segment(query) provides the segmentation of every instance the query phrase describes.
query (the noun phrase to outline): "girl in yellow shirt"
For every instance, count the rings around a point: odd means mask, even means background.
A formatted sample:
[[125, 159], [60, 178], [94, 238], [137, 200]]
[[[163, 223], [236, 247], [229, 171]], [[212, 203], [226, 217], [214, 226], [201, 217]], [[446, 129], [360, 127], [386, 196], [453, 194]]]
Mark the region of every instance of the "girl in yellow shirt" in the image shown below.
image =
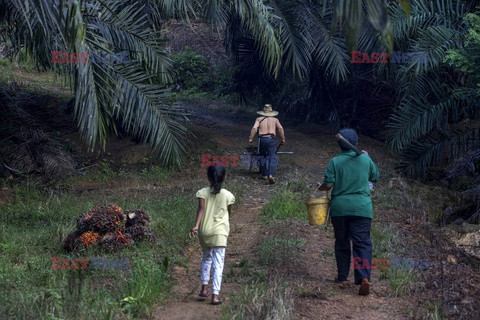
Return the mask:
[[208, 297], [210, 293], [207, 290], [210, 277], [210, 271], [213, 265], [212, 294], [212, 304], [217, 305], [223, 303], [219, 296], [225, 257], [225, 250], [230, 229], [229, 224], [229, 214], [231, 214], [231, 208], [235, 201], [233, 194], [227, 190], [222, 188], [222, 184], [225, 178], [226, 172], [225, 168], [220, 166], [209, 166], [207, 170], [207, 174], [210, 186], [199, 190], [195, 195], [199, 200], [195, 226], [190, 230], [190, 236], [194, 236], [198, 234], [203, 253], [201, 265], [201, 276], [202, 288], [198, 295], [201, 297]]

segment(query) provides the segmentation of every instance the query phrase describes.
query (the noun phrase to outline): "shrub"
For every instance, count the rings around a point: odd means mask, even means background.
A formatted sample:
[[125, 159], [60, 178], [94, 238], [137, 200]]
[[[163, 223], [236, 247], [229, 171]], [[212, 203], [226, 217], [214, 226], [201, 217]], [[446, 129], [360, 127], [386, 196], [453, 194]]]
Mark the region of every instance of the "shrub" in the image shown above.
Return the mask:
[[172, 55], [174, 71], [175, 71], [174, 79], [176, 83], [182, 87], [182, 89], [197, 88], [201, 88], [205, 86], [209, 78], [209, 74], [211, 73], [211, 67], [209, 61], [205, 57], [191, 49], [190, 47], [186, 47], [184, 51], [179, 53], [176, 53]]

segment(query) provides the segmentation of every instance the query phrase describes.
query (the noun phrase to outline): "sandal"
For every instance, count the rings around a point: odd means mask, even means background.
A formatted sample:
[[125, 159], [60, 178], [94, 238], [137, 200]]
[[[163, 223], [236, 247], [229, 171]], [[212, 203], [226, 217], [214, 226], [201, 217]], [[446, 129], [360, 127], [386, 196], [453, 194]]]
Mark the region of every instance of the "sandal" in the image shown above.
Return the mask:
[[207, 291], [205, 295], [201, 293], [203, 292], [201, 291], [199, 291], [198, 296], [204, 298], [205, 298], [209, 297], [211, 293], [209, 292], [211, 291]]
[[223, 303], [223, 300], [222, 299], [218, 299], [219, 300], [215, 302], [213, 301], [210, 303], [213, 305], [219, 305]]

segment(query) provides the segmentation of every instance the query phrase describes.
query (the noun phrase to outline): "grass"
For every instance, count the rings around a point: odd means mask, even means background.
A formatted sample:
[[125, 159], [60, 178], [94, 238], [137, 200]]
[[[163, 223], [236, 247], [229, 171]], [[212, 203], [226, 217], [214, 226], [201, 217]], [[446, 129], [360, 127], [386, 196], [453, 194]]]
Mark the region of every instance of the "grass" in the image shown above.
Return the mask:
[[403, 251], [401, 245], [400, 237], [397, 232], [391, 229], [385, 227], [381, 227], [376, 223], [374, 218], [372, 225], [370, 233], [373, 244], [373, 258], [383, 258], [394, 257], [392, 256], [403, 254]]
[[[399, 234], [388, 228], [381, 228], [380, 230], [374, 222], [371, 229], [371, 236], [373, 244], [373, 258], [383, 259], [402, 256], [403, 252]], [[416, 282], [417, 274], [415, 269], [396, 269], [391, 266], [387, 269], [380, 269], [380, 279], [384, 279], [388, 281], [393, 291], [393, 295], [397, 297], [408, 295], [413, 290], [415, 285], [422, 285]]]
[[393, 209], [401, 207], [400, 202], [397, 195], [396, 191], [388, 192], [377, 192], [376, 190], [376, 194], [377, 198], [373, 205], [374, 205], [374, 212], [377, 210], [384, 210]]
[[441, 303], [442, 302], [436, 301], [432, 302], [430, 302], [429, 301], [427, 314], [423, 317], [423, 319], [430, 320], [443, 320], [447, 318], [444, 316], [443, 309]]
[[179, 175], [179, 171], [175, 169], [153, 165], [143, 168], [138, 168], [118, 167], [114, 166], [111, 160], [101, 159], [98, 163], [87, 171], [84, 171], [82, 175], [70, 177], [56, 183], [63, 189], [68, 189], [77, 188], [90, 185], [92, 183], [95, 185], [106, 184], [115, 188], [120, 188], [122, 185], [129, 189], [139, 188], [149, 184], [159, 186], [166, 184], [172, 181], [175, 177]]
[[13, 63], [8, 59], [0, 58], [0, 83], [8, 87], [13, 82], [15, 82], [21, 86], [26, 92], [42, 94], [54, 95], [65, 101], [70, 99], [73, 97], [73, 93], [69, 85], [62, 80], [62, 76], [56, 76], [53, 71], [37, 71], [31, 58], [25, 58], [24, 56], [19, 64]]
[[[193, 222], [196, 202], [194, 197], [178, 195], [166, 198], [150, 197], [138, 197], [126, 194], [108, 193], [93, 193], [81, 195], [66, 192], [50, 195], [31, 185], [27, 184], [13, 188], [13, 199], [7, 204], [0, 207], [4, 217], [0, 230], [0, 295], [3, 299], [0, 309], [0, 318], [53, 319], [125, 319], [149, 316], [151, 304], [164, 300], [170, 289], [169, 265], [178, 259], [178, 252], [190, 242], [187, 233]], [[93, 248], [72, 254], [65, 254], [62, 249], [62, 240], [75, 228], [75, 217], [86, 212], [95, 204], [115, 203], [126, 209], [141, 208], [149, 212], [152, 220], [150, 225], [157, 238], [154, 243], [140, 242], [115, 253], [102, 251]], [[113, 259], [128, 258], [130, 268], [126, 270], [66, 270], [52, 270], [51, 265], [51, 257], [61, 257], [66, 259], [99, 257]]]
[[409, 294], [413, 290], [413, 286], [417, 277], [415, 269], [387, 269], [386, 278], [393, 290], [393, 295], [397, 297], [405, 296]]
[[222, 319], [254, 319], [277, 320], [284, 320], [291, 319], [294, 306], [293, 293], [291, 288], [287, 286], [279, 279], [273, 279], [266, 282], [258, 282], [245, 286], [234, 296], [229, 304], [222, 311]]
[[305, 204], [302, 198], [302, 193], [292, 191], [288, 189], [280, 191], [272, 196], [262, 210], [262, 220], [265, 221], [293, 219], [307, 220], [307, 216]]
[[142, 178], [147, 179], [147, 180], [152, 179], [164, 181], [170, 179], [174, 172], [175, 172], [172, 168], [167, 168], [155, 165], [153, 165], [148, 168], [145, 168], [141, 170], [141, 174]]
[[[246, 285], [231, 297], [231, 302], [222, 309], [222, 319], [292, 319], [294, 304], [292, 289], [281, 280], [270, 276], [275, 268], [287, 265], [291, 262], [297, 251], [305, 245], [304, 240], [299, 238], [286, 238], [270, 237], [263, 239], [257, 250], [258, 264], [262, 269], [253, 272], [250, 267], [256, 264], [244, 258], [239, 263], [237, 272], [234, 268], [230, 269], [228, 276], [234, 279], [241, 277], [249, 278], [250, 284]], [[264, 222], [269, 221], [293, 219], [306, 219], [305, 203], [301, 199], [302, 183], [291, 183], [283, 190], [272, 196], [262, 212], [262, 218]], [[274, 233], [276, 224], [272, 223], [267, 226]]]
[[[231, 192], [235, 197], [236, 201], [234, 205], [234, 207], [240, 205], [243, 197], [245, 193], [245, 185], [240, 184], [236, 184], [231, 181], [227, 180], [223, 186], [223, 188], [224, 188]], [[232, 209], [235, 210], [235, 209], [236, 208]], [[235, 212], [232, 213], [235, 214]]]
[[290, 263], [295, 256], [299, 249], [305, 244], [303, 239], [295, 238], [267, 238], [263, 240], [258, 249], [259, 261], [261, 265], [266, 266], [272, 267], [286, 264]]

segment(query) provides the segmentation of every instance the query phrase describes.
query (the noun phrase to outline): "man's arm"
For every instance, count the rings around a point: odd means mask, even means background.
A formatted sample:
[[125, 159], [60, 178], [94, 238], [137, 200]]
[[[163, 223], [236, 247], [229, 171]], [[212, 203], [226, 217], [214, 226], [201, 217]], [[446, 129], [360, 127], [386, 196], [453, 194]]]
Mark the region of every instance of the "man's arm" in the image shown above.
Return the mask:
[[249, 143], [252, 143], [254, 137], [256, 133], [257, 129], [259, 126], [259, 122], [258, 118], [257, 118], [253, 127], [252, 128], [249, 138]]
[[278, 130], [280, 138], [281, 138], [281, 142], [284, 143], [285, 143], [285, 137], [284, 130], [281, 124], [280, 123], [280, 122], [277, 118], [276, 125], [276, 129]]

